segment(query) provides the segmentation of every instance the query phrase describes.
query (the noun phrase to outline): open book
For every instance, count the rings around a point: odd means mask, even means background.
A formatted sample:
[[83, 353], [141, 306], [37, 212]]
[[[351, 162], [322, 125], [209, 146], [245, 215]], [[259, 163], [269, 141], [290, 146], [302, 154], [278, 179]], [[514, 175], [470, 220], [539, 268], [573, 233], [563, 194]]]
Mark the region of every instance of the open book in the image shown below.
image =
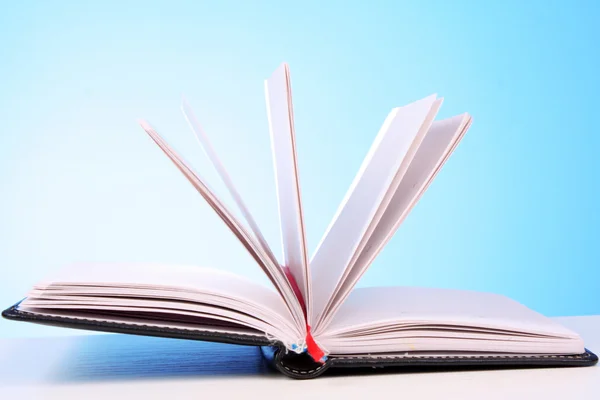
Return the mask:
[[316, 377], [331, 366], [476, 365], [593, 365], [598, 358], [585, 349], [581, 338], [575, 333], [528, 308], [501, 295], [468, 291], [413, 287], [387, 287], [355, 288], [356, 284], [431, 183], [470, 126], [471, 118], [467, 113], [439, 121], [434, 120], [443, 101], [434, 94], [391, 111], [383, 123], [354, 180], [311, 258], [307, 249], [295, 141], [289, 66], [283, 64], [265, 81], [266, 101], [275, 170], [276, 189], [284, 257], [278, 260], [189, 106], [183, 103], [182, 112], [238, 208], [237, 214], [227, 207], [194, 170], [147, 122], [140, 122], [144, 130], [187, 179], [244, 246], [272, 284], [269, 288], [221, 270], [189, 266], [155, 265], [77, 265], [69, 267], [33, 287], [24, 300], [2, 313], [6, 318], [92, 330], [204, 340], [260, 346], [280, 371], [292, 377]]

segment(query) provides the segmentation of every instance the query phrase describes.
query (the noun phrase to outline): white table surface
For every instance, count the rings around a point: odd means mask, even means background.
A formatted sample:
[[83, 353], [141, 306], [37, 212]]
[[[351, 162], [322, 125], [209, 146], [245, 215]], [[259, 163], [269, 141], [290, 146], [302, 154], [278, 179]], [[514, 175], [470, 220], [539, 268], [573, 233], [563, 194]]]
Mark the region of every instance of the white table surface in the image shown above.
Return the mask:
[[[268, 398], [291, 399], [347, 398], [460, 399], [600, 399], [600, 367], [439, 372], [365, 372], [350, 375], [330, 374], [309, 381], [296, 381], [270, 370], [261, 359], [258, 348], [191, 341], [110, 334], [38, 338], [8, 339], [0, 340], [0, 399], [155, 399], [159, 398], [178, 399]], [[560, 322], [579, 333], [590, 350], [600, 352], [600, 316], [556, 318]]]

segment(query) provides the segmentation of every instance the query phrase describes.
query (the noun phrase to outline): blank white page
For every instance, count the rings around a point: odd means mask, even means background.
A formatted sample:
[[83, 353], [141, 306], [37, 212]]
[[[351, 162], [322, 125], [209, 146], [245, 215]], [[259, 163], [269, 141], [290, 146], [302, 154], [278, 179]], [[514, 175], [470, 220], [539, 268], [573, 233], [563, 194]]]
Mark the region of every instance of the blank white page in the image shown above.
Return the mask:
[[310, 279], [304, 226], [296, 151], [291, 88], [290, 75], [287, 64], [282, 64], [265, 83], [265, 91], [275, 173], [281, 233], [284, 256], [284, 268], [288, 268], [297, 283], [307, 309], [310, 309], [311, 299], [309, 283]]
[[388, 115], [351, 186], [310, 262], [311, 267], [313, 292], [313, 310], [310, 316], [310, 323], [313, 327], [319, 320], [327, 304], [350, 262], [382, 202], [402, 163], [424, 123], [429, 116], [436, 102], [436, 96], [432, 95], [406, 106], [396, 108]]
[[410, 324], [448, 325], [506, 330], [577, 339], [578, 335], [550, 319], [505, 296], [496, 294], [472, 291], [421, 287], [370, 287], [354, 289], [348, 298], [342, 305], [324, 335], [329, 336], [345, 331], [371, 327]]
[[360, 255], [354, 264], [349, 267], [346, 275], [327, 312], [326, 317], [318, 327], [316, 333], [321, 332], [331, 320], [333, 315], [375, 258], [391, 238], [410, 211], [423, 194], [435, 176], [465, 133], [471, 120], [469, 115], [463, 114], [458, 116], [434, 122], [418, 149], [409, 167], [395, 191], [390, 202]]

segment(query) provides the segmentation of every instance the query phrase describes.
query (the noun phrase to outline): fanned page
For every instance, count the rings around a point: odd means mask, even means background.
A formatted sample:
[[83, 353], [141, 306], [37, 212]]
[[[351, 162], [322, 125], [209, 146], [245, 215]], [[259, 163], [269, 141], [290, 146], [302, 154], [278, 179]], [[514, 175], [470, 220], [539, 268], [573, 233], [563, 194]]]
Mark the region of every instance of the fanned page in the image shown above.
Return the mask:
[[183, 98], [181, 108], [183, 113], [191, 129], [195, 134], [202, 148], [227, 188], [258, 241], [261, 248], [274, 264], [278, 264], [278, 262], [252, 215], [235, 186], [230, 176], [222, 163], [218, 157], [208, 137], [202, 128], [191, 108], [185, 99]]
[[[291, 285], [280, 266], [272, 260], [268, 253], [264, 250], [259, 241], [255, 239], [208, 187], [183, 159], [177, 154], [147, 122], [141, 121], [142, 127], [161, 149], [171, 160], [219, 216], [249, 252], [279, 292], [285, 301], [299, 331], [304, 332], [305, 328], [305, 316]], [[301, 340], [303, 336], [297, 338]]]
[[467, 113], [447, 119], [434, 122], [419, 147], [408, 169], [397, 187], [389, 204], [356, 261], [348, 267], [338, 290], [330, 301], [327, 313], [319, 327], [317, 334], [324, 331], [340, 306], [344, 301], [358, 281], [381, 250], [388, 242], [411, 210], [426, 190], [470, 126], [471, 118]]
[[322, 320], [330, 301], [338, 290], [344, 276], [353, 259], [357, 258], [385, 209], [429, 128], [441, 104], [434, 94], [409, 105], [392, 110], [379, 132], [346, 196], [310, 262], [313, 276], [313, 310], [310, 321], [317, 335]]
[[310, 279], [300, 189], [295, 140], [290, 74], [287, 64], [282, 64], [265, 83], [266, 100], [276, 181], [281, 234], [284, 254], [284, 266], [290, 273], [299, 290], [299, 297], [303, 299], [306, 312], [310, 314], [311, 306]]

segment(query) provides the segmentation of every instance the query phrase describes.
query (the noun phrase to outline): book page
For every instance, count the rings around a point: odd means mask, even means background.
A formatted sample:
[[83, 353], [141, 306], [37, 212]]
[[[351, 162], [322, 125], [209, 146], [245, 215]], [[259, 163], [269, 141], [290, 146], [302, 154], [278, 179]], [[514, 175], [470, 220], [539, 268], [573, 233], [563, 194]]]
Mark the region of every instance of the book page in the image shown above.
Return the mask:
[[[175, 321], [159, 319], [155, 319], [143, 312], [130, 313], [124, 312], [116, 312], [112, 314], [105, 309], [90, 309], [85, 311], [63, 308], [62, 309], [56, 308], [52, 309], [46, 308], [23, 307], [25, 311], [31, 312], [40, 315], [51, 317], [65, 317], [76, 320], [81, 319], [87, 322], [92, 321], [96, 321], [102, 323], [114, 323], [134, 326], [138, 326], [146, 331], [149, 327], [156, 328], [176, 329], [187, 330], [193, 332], [204, 332], [250, 336], [258, 338], [268, 338], [268, 333], [236, 323], [217, 324], [214, 318], [208, 318], [199, 321], [199, 318], [184, 318], [179, 321]], [[281, 341], [286, 345], [285, 339]]]
[[509, 298], [497, 294], [463, 290], [419, 287], [374, 287], [355, 289], [342, 305], [328, 328], [319, 338], [334, 353], [405, 351], [467, 351], [547, 353], [583, 352], [583, 344], [579, 335], [548, 318]]
[[52, 285], [56, 288], [63, 286], [71, 287], [71, 293], [75, 293], [78, 286], [83, 293], [95, 294], [88, 290], [88, 286], [105, 287], [108, 293], [112, 288], [118, 288], [115, 293], [120, 293], [126, 288], [140, 287], [149, 290], [160, 288], [167, 288], [181, 292], [210, 294], [224, 298], [238, 299], [242, 302], [253, 305], [260, 309], [267, 309], [285, 319], [290, 320], [285, 303], [275, 290], [255, 282], [250, 279], [225, 271], [193, 265], [171, 265], [148, 263], [79, 263], [64, 267], [50, 274], [42, 281], [37, 283], [33, 288], [43, 290]]
[[189, 265], [169, 265], [138, 263], [90, 263], [72, 265], [56, 272], [34, 286], [20, 306], [25, 310], [30, 309], [52, 313], [66, 312], [95, 313], [111, 311], [115, 316], [135, 316], [148, 319], [159, 316], [161, 320], [176, 321], [200, 321], [211, 320], [210, 324], [217, 328], [223, 322], [233, 323], [274, 335], [279, 339], [297, 341], [303, 337], [304, 327], [298, 328], [281, 296], [274, 290], [232, 273]]
[[339, 307], [375, 258], [391, 238], [411, 210], [426, 190], [450, 155], [469, 128], [471, 119], [467, 113], [433, 123], [419, 148], [406, 173], [397, 187], [389, 204], [360, 255], [348, 269], [337, 292], [326, 311], [327, 315], [318, 329], [318, 333], [325, 329], [327, 325]]
[[[337, 299], [340, 297], [340, 292], [344, 293], [348, 293], [355, 284], [347, 280], [354, 276], [357, 269], [356, 263], [359, 258], [365, 251], [365, 249], [368, 245], [367, 252], [371, 247], [371, 236], [379, 229], [378, 227], [382, 218], [387, 211], [388, 207], [394, 196], [398, 191], [399, 186], [403, 181], [408, 170], [412, 167], [414, 158], [429, 130], [437, 113], [441, 106], [443, 99], [437, 99], [415, 138], [412, 143], [407, 153], [403, 159], [401, 165], [388, 188], [375, 214], [370, 222], [366, 231], [360, 241], [350, 261], [323, 312], [322, 317], [317, 324], [317, 330], [322, 329], [339, 304]], [[364, 270], [368, 269], [368, 265], [364, 265]]]
[[142, 127], [161, 149], [171, 160], [223, 221], [235, 235], [248, 251], [279, 292], [287, 305], [293, 318], [299, 329], [305, 329], [305, 319], [303, 311], [293, 290], [288, 280], [280, 266], [273, 261], [260, 245], [219, 199], [215, 195], [193, 170], [164, 140], [147, 122], [141, 121]]
[[439, 106], [435, 94], [408, 105], [392, 110], [381, 128], [358, 173], [310, 262], [313, 276], [313, 312], [310, 319], [311, 326], [318, 326], [328, 303], [332, 298], [360, 244], [381, 207], [389, 198], [390, 189], [403, 166], [408, 167], [403, 161], [411, 157], [423, 138]]
[[489, 337], [485, 339], [464, 337], [444, 337], [413, 336], [404, 338], [386, 339], [374, 339], [363, 341], [352, 340], [348, 341], [342, 341], [335, 339], [326, 339], [321, 342], [326, 346], [332, 356], [351, 354], [370, 356], [395, 352], [407, 355], [424, 352], [431, 353], [454, 353], [454, 356], [462, 357], [464, 352], [468, 354], [475, 352], [482, 354], [512, 355], [523, 354], [528, 356], [532, 354], [558, 355], [562, 354], [567, 355], [580, 354], [585, 352], [585, 348], [581, 339], [553, 339], [549, 340], [539, 339], [532, 341], [522, 341], [511, 338], [505, 339], [496, 339]]
[[290, 73], [287, 64], [282, 64], [265, 83], [266, 100], [273, 155], [282, 242], [284, 255], [284, 268], [288, 268], [298, 286], [307, 314], [311, 310], [310, 279], [301, 198], [295, 139]]

